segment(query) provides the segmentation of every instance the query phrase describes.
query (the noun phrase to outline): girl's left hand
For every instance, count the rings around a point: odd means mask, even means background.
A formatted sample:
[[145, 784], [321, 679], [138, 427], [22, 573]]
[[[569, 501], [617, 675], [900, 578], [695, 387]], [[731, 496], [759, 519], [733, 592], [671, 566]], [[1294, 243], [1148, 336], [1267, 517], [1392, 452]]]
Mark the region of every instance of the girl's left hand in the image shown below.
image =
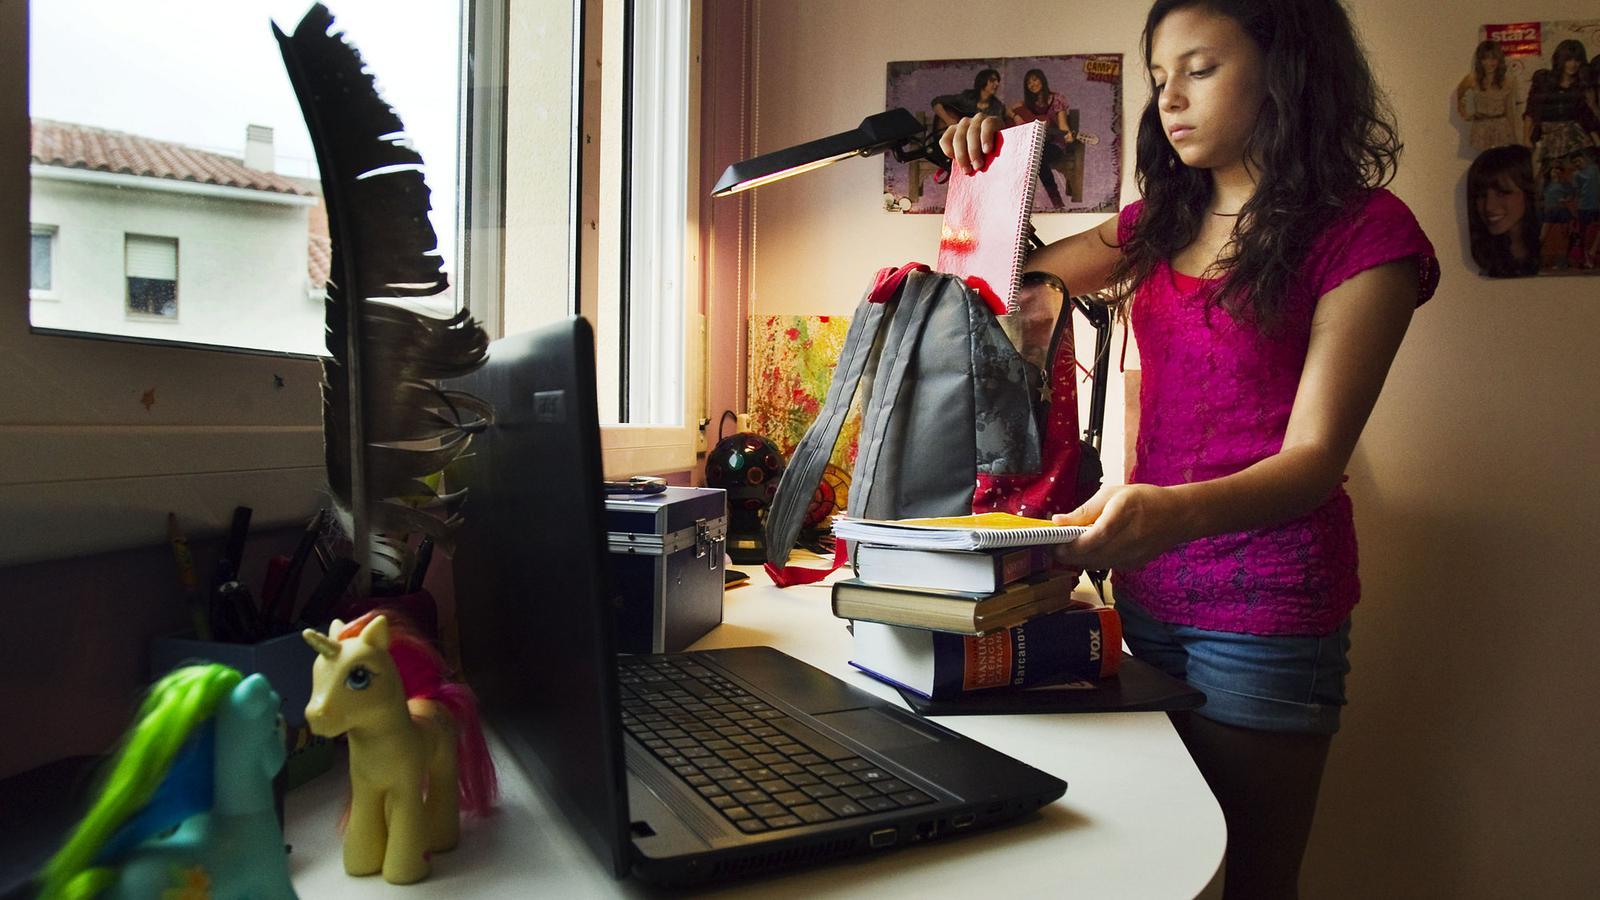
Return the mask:
[[1142, 565], [1181, 541], [1181, 534], [1177, 526], [1181, 509], [1171, 490], [1153, 484], [1105, 485], [1082, 506], [1070, 513], [1051, 516], [1055, 524], [1091, 526], [1075, 541], [1057, 546], [1054, 557], [1060, 562], [1071, 567], [1090, 569], [1126, 569]]

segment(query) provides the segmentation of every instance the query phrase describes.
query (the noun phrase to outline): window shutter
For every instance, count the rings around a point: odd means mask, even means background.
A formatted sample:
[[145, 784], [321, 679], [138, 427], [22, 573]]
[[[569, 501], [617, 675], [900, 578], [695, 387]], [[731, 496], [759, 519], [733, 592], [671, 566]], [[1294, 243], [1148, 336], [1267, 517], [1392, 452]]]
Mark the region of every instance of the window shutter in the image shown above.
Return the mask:
[[129, 235], [126, 238], [126, 257], [127, 277], [177, 281], [177, 239]]

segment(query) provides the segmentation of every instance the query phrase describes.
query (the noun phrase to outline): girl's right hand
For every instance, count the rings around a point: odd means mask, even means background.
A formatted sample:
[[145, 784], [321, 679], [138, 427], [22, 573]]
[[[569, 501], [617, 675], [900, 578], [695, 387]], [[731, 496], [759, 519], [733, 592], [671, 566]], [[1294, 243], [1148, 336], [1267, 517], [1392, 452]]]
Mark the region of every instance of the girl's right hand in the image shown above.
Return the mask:
[[1001, 127], [1001, 120], [992, 116], [981, 116], [976, 118], [964, 117], [946, 130], [940, 140], [940, 148], [952, 161], [953, 167], [971, 172], [981, 168], [994, 146], [993, 136]]

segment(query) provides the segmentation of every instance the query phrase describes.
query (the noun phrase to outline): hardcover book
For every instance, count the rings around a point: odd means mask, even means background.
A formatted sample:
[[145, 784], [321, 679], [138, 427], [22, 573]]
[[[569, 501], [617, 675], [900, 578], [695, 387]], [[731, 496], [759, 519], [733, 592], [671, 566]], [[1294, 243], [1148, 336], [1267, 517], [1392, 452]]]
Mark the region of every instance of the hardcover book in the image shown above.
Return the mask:
[[1080, 680], [1094, 681], [1116, 675], [1121, 662], [1121, 629], [1118, 614], [1109, 606], [1056, 611], [982, 636], [965, 636], [858, 620], [853, 627], [854, 649], [850, 664], [870, 675], [930, 699], [946, 699], [980, 691], [1028, 688]]
[[832, 590], [832, 610], [837, 617], [965, 634], [981, 634], [1014, 625], [1033, 617], [1083, 604], [1070, 596], [1077, 579], [1075, 573], [1060, 572], [1040, 574], [1012, 584], [999, 591], [987, 594], [895, 587], [868, 583], [859, 579], [847, 579], [835, 583]]
[[1046, 570], [1050, 563], [1050, 553], [1044, 546], [975, 551], [918, 550], [863, 543], [854, 548], [851, 559], [856, 577], [866, 583], [916, 588], [920, 587], [974, 593], [992, 593], [1011, 583]]
[[995, 137], [995, 147], [985, 166], [977, 172], [951, 170], [936, 269], [962, 277], [998, 315], [1014, 310], [1027, 251], [1028, 224], [1045, 136], [1045, 124], [1038, 121], [1001, 130]]
[[1116, 676], [1095, 681], [1084, 679], [1020, 690], [967, 692], [945, 699], [932, 699], [897, 685], [898, 693], [912, 710], [924, 716], [1009, 714], [1093, 713], [1190, 710], [1205, 704], [1205, 694], [1134, 656], [1124, 656]]

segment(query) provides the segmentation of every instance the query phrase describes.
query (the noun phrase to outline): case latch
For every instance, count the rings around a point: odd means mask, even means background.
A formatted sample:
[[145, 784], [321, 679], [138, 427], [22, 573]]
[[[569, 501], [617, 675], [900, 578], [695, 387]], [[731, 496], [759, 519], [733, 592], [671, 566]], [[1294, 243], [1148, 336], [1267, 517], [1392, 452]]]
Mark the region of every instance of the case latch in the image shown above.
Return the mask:
[[724, 556], [725, 535], [719, 534], [713, 537], [712, 527], [704, 518], [696, 519], [695, 532], [695, 559], [706, 558], [708, 569], [716, 570], [721, 564]]

